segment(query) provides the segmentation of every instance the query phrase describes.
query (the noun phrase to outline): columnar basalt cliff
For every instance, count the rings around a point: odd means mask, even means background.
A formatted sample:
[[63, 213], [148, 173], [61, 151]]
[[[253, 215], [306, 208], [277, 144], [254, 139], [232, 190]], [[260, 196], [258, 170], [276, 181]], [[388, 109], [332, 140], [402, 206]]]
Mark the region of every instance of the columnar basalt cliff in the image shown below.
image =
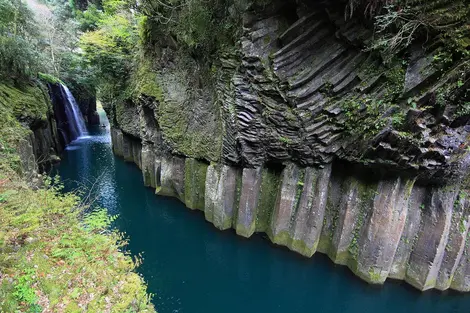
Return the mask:
[[[116, 103], [108, 109], [113, 125], [111, 134], [114, 152], [139, 166], [143, 173], [145, 185], [155, 188], [156, 194], [177, 197], [190, 208], [204, 211], [205, 218], [221, 230], [232, 228], [241, 236], [250, 237], [256, 232], [265, 232], [273, 243], [284, 246], [309, 258], [317, 251], [327, 254], [335, 263], [345, 265], [360, 277], [371, 283], [383, 283], [388, 277], [404, 280], [420, 290], [434, 288], [470, 291], [469, 203], [467, 173], [470, 162], [468, 114], [463, 111], [462, 104], [468, 101], [468, 62], [458, 61], [444, 69], [434, 62], [441, 46], [424, 41], [408, 47], [399, 60], [386, 63], [376, 54], [365, 49], [373, 39], [372, 27], [357, 17], [345, 18], [344, 3], [329, 5], [298, 2], [274, 1], [267, 7], [235, 2], [231, 8], [242, 16], [239, 36], [235, 44], [220, 49], [218, 58], [207, 73], [191, 56], [179, 53], [173, 38], [159, 38], [155, 54], [156, 63], [151, 82], [159, 92], [143, 92], [137, 100]], [[451, 5], [444, 5], [439, 10], [452, 10]]]

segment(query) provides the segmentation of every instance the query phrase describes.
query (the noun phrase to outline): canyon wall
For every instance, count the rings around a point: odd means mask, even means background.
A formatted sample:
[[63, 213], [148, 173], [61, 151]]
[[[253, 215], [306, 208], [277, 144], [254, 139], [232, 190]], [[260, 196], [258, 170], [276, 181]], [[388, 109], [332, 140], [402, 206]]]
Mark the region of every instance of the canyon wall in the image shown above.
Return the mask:
[[[144, 183], [160, 195], [178, 197], [188, 208], [204, 211], [205, 218], [221, 230], [232, 228], [241, 236], [250, 237], [256, 232], [265, 232], [273, 242], [308, 257], [318, 251], [327, 254], [335, 263], [348, 266], [356, 275], [371, 283], [383, 283], [388, 277], [404, 280], [420, 290], [433, 288], [470, 291], [469, 207], [467, 174], [470, 161], [468, 113], [462, 108], [470, 82], [466, 62], [455, 61], [450, 67], [443, 68], [435, 62], [442, 46], [419, 40], [389, 63], [367, 49], [373, 38], [373, 27], [356, 16], [345, 18], [344, 3], [338, 0], [337, 5], [296, 1], [274, 1], [268, 6], [236, 1], [230, 9], [242, 17], [238, 39], [234, 44], [222, 46], [210, 67], [190, 55], [181, 52], [171, 36], [158, 38], [152, 56], [156, 62], [150, 82], [158, 92], [142, 93], [138, 98], [115, 103], [107, 107], [113, 126], [111, 133], [114, 153], [135, 164], [143, 171]], [[451, 10], [455, 8], [446, 3], [439, 5], [439, 10]], [[435, 0], [422, 7], [433, 12]]]
[[435, 288], [442, 290], [450, 288], [461, 291], [470, 291], [470, 252], [468, 236], [469, 220], [469, 209], [467, 192], [459, 191], [459, 186], [429, 187], [417, 185], [413, 179], [385, 177], [379, 180], [380, 174], [339, 162], [319, 167], [301, 167], [291, 162], [275, 167], [242, 168], [218, 163], [209, 163], [191, 158], [168, 155], [160, 155], [136, 138], [125, 134], [114, 127], [111, 133], [115, 153], [136, 164], [143, 172], [145, 185], [155, 188], [157, 195], [171, 196], [180, 199], [188, 208], [203, 211], [207, 220], [220, 230], [234, 228], [239, 236], [250, 237], [256, 232], [265, 232], [273, 243], [284, 246], [307, 257], [311, 257], [317, 251], [328, 255], [333, 262], [347, 266], [360, 277], [371, 283], [383, 283], [388, 277], [405, 280], [420, 290]]

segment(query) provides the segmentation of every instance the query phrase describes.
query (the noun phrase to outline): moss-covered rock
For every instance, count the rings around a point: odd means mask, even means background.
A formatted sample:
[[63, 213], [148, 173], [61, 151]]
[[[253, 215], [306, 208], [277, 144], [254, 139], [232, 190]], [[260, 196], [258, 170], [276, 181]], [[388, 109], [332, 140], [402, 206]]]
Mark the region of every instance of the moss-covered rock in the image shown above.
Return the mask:
[[47, 94], [45, 87], [38, 84], [32, 83], [26, 84], [22, 86], [15, 86], [5, 83], [0, 83], [0, 105], [2, 105], [2, 110], [10, 110], [14, 117], [22, 121], [32, 123], [35, 121], [43, 121], [47, 120], [47, 113], [50, 112], [51, 108], [50, 100]]
[[205, 203], [205, 190], [206, 176], [208, 164], [201, 162], [191, 158], [187, 158], [185, 161], [185, 203], [188, 208], [192, 209], [196, 209], [204, 211]]

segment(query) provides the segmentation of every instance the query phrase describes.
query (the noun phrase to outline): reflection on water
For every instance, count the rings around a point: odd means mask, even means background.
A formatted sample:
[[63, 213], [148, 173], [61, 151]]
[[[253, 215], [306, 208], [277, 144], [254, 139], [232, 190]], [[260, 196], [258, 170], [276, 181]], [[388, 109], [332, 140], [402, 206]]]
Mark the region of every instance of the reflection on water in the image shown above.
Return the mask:
[[[114, 157], [110, 147], [109, 126], [106, 121], [106, 128], [96, 127], [90, 131], [90, 138], [76, 140], [65, 153], [59, 171], [69, 190], [84, 185], [98, 205], [108, 208], [111, 214], [121, 214], [115, 226], [126, 233], [130, 239], [129, 251], [134, 254], [143, 253], [144, 263], [139, 270], [148, 283], [149, 292], [156, 294], [154, 302], [159, 312], [224, 313], [307, 313], [313, 312], [394, 313], [422, 312], [431, 313], [470, 313], [470, 296], [451, 292], [445, 293], [433, 291], [422, 293], [405, 284], [389, 281], [382, 287], [370, 286], [356, 278], [345, 267], [335, 266], [324, 256], [318, 255], [308, 259], [270, 244], [260, 234], [248, 240], [237, 236], [233, 231], [221, 232], [205, 221], [203, 213], [187, 210], [178, 200], [155, 196], [153, 190], [144, 187], [141, 173], [136, 166]], [[105, 113], [99, 112], [103, 119]]]

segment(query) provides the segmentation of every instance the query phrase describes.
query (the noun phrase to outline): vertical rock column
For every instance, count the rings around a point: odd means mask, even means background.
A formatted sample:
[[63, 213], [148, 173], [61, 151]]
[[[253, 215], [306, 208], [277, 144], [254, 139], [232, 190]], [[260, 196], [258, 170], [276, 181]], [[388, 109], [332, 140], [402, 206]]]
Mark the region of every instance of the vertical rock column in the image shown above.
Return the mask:
[[141, 169], [143, 174], [144, 184], [146, 186], [156, 188], [155, 165], [155, 154], [153, 150], [154, 148], [153, 144], [149, 143], [144, 143], [142, 147], [141, 158]]
[[408, 201], [408, 211], [404, 229], [394, 257], [391, 269], [389, 273], [389, 277], [402, 280], [405, 278], [409, 259], [413, 248], [413, 244], [418, 233], [421, 221], [422, 208], [424, 204], [426, 189], [425, 187], [420, 187], [415, 185], [412, 189], [410, 197]]
[[307, 168], [305, 171], [302, 194], [300, 198], [296, 215], [290, 231], [292, 240], [289, 245], [290, 249], [310, 258], [315, 253], [319, 241], [323, 223], [328, 192], [329, 183], [331, 171], [331, 165], [326, 165], [323, 169]]
[[360, 194], [359, 187], [359, 183], [356, 179], [349, 177], [343, 182], [342, 189], [344, 192], [340, 197], [339, 210], [338, 214], [334, 217], [334, 232], [328, 256], [336, 263], [339, 264], [346, 265], [350, 256], [350, 245], [354, 239], [357, 246], [357, 237], [355, 233], [355, 223], [360, 213], [359, 194]]
[[421, 290], [426, 290], [435, 287], [439, 270], [444, 256], [445, 249], [449, 236], [454, 201], [456, 194], [455, 190], [449, 190], [433, 188], [428, 191], [426, 198], [422, 216], [422, 220], [413, 249], [410, 259], [406, 277], [406, 281], [415, 287]]
[[270, 228], [271, 219], [276, 203], [276, 197], [279, 191], [280, 185], [281, 176], [282, 172], [268, 167], [264, 167], [261, 172], [261, 183], [256, 211], [256, 220], [255, 231], [268, 233]]
[[187, 158], [185, 162], [185, 204], [188, 208], [192, 209], [196, 209], [204, 211], [205, 203], [205, 190], [206, 176], [208, 165], [202, 162], [200, 162], [192, 158]]
[[184, 201], [184, 189], [185, 167], [185, 159], [181, 157], [166, 156], [162, 158], [160, 166], [156, 168], [160, 168], [160, 172], [157, 172], [156, 186], [156, 194], [160, 195], [176, 197], [183, 201]]
[[132, 159], [134, 163], [138, 166], [141, 171], [142, 169], [142, 161], [141, 159], [142, 145], [139, 141], [133, 140], [132, 141]]
[[368, 183], [358, 180], [353, 177], [347, 177], [344, 181], [342, 178], [337, 176], [332, 178], [325, 214], [323, 229], [318, 250], [327, 254], [336, 264], [348, 265], [354, 272], [356, 269], [361, 237], [365, 231], [365, 226], [373, 206], [374, 197], [378, 186], [374, 183]]
[[210, 165], [207, 170], [205, 189], [205, 213], [206, 219], [214, 224], [218, 229], [223, 230], [231, 228], [237, 222], [233, 220], [237, 215], [239, 191], [241, 185], [240, 172], [235, 168], [225, 165], [220, 166], [214, 165]]
[[131, 162], [135, 159], [133, 159], [134, 156], [133, 151], [133, 147], [131, 139], [127, 136], [123, 134], [122, 135], [122, 150], [123, 156], [126, 162], [127, 161]]
[[325, 209], [321, 231], [320, 240], [316, 249], [320, 252], [328, 255], [332, 255], [333, 245], [333, 239], [338, 222], [340, 207], [341, 199], [343, 195], [343, 186], [344, 182], [343, 178], [332, 174], [329, 181], [328, 186], [328, 190]]
[[300, 169], [296, 164], [289, 163], [282, 172], [281, 179], [281, 186], [277, 196], [276, 204], [271, 219], [271, 226], [269, 234], [272, 242], [281, 245], [288, 246], [290, 240], [290, 230], [291, 224], [295, 215], [301, 192], [303, 188], [303, 182], [304, 170]]
[[237, 235], [249, 238], [256, 230], [256, 221], [258, 202], [260, 196], [260, 192], [262, 172], [261, 168], [251, 169], [253, 168], [244, 168], [242, 176], [242, 183], [240, 193], [240, 198], [236, 228]]
[[114, 153], [118, 156], [124, 157], [123, 150], [123, 135], [121, 130], [114, 128], [113, 127], [111, 131], [112, 146]]
[[458, 200], [454, 202], [450, 233], [447, 244], [445, 248], [443, 260], [439, 270], [436, 286], [437, 289], [444, 290], [448, 289], [451, 285], [452, 280], [455, 272], [464, 252], [469, 225], [468, 205], [469, 203], [465, 192], [460, 192]]
[[[450, 287], [455, 290], [463, 292], [470, 292], [470, 232], [467, 232], [466, 243], [465, 241], [463, 253], [461, 257], [458, 265], [454, 273]], [[468, 225], [465, 226], [468, 227]]]
[[358, 243], [358, 254], [356, 274], [371, 283], [383, 283], [387, 278], [405, 225], [408, 209], [408, 200], [410, 196], [414, 181], [398, 179], [391, 180], [380, 181], [373, 203], [372, 213], [370, 217], [365, 223], [365, 229], [363, 235]]
[[22, 175], [29, 180], [30, 179], [34, 179], [38, 171], [38, 167], [37, 165], [33, 147], [34, 141], [34, 136], [31, 131], [30, 133], [26, 134], [23, 140], [20, 140], [17, 147], [17, 150], [20, 158]]

